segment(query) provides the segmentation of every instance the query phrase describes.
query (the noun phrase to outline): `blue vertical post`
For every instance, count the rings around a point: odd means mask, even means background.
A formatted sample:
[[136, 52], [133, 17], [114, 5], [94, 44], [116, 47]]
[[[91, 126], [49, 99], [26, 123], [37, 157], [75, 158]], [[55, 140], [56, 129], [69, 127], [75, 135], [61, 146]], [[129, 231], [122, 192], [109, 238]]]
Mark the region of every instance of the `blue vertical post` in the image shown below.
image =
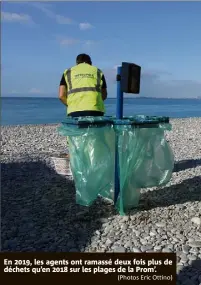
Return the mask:
[[[117, 96], [116, 101], [117, 99], [116, 108], [116, 119], [122, 119], [123, 117], [123, 93], [121, 90], [121, 67], [118, 67], [117, 70]], [[115, 179], [114, 204], [116, 204], [120, 191], [120, 175], [119, 162], [118, 143], [118, 135], [116, 135], [115, 154]]]
[[116, 118], [118, 119], [122, 119], [123, 117], [123, 92], [121, 90], [121, 80], [120, 82], [121, 76], [121, 67], [118, 67], [117, 70], [117, 97]]

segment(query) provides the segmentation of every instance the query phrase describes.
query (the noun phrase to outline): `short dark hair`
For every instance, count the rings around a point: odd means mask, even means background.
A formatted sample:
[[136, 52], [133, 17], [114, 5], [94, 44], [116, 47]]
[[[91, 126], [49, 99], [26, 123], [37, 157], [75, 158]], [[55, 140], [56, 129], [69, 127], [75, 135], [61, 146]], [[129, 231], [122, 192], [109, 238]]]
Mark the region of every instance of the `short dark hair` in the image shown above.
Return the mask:
[[76, 63], [78, 64], [83, 63], [87, 63], [91, 65], [92, 65], [92, 62], [90, 56], [86, 54], [79, 54], [76, 59]]

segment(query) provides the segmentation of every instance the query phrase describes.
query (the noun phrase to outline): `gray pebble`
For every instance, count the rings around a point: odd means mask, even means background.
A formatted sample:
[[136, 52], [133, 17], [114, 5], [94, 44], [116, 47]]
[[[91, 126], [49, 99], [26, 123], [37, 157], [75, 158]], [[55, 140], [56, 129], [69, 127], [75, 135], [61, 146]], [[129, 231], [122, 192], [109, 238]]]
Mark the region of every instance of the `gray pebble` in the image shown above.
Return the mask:
[[156, 222], [156, 227], [163, 228], [167, 225], [166, 224], [162, 222], [158, 222], [157, 224]]
[[140, 253], [141, 251], [139, 248], [135, 247], [133, 247], [132, 250], [134, 253]]
[[163, 252], [169, 253], [173, 251], [172, 250], [168, 248], [163, 248], [162, 251]]
[[118, 252], [121, 253], [126, 252], [126, 249], [124, 247], [120, 246], [118, 247], [114, 247], [113, 250], [114, 252]]
[[186, 245], [182, 245], [182, 251], [186, 254], [188, 254], [190, 249], [190, 246]]
[[183, 269], [183, 265], [177, 265], [177, 273], [178, 273]]
[[151, 245], [144, 245], [146, 246], [141, 246], [141, 251], [144, 252], [149, 251], [147, 250], [152, 250], [153, 248], [153, 246]]
[[156, 246], [155, 245], [154, 250], [159, 251], [163, 250], [162, 249], [162, 247], [160, 246]]
[[128, 226], [124, 224], [124, 225], [121, 226], [122, 231], [126, 231]]
[[201, 248], [201, 241], [193, 241], [189, 243], [189, 245], [190, 247]]
[[122, 222], [128, 222], [130, 219], [130, 217], [128, 216], [126, 216], [122, 218]]
[[143, 239], [140, 239], [140, 243], [143, 245], [146, 245], [147, 243], [147, 241]]
[[186, 254], [181, 254], [180, 257], [181, 261], [185, 262], [189, 259], [188, 258]]
[[151, 231], [150, 234], [150, 236], [156, 236], [158, 234], [155, 232]]
[[99, 221], [103, 224], [107, 224], [108, 223], [108, 219], [106, 218], [100, 218]]
[[105, 243], [106, 246], [110, 246], [113, 242], [109, 239], [107, 239]]
[[197, 225], [201, 225], [201, 219], [198, 217], [194, 217], [191, 219], [192, 223], [193, 223]]
[[198, 259], [197, 258], [195, 255], [192, 255], [188, 256], [188, 259], [193, 261], [194, 260]]

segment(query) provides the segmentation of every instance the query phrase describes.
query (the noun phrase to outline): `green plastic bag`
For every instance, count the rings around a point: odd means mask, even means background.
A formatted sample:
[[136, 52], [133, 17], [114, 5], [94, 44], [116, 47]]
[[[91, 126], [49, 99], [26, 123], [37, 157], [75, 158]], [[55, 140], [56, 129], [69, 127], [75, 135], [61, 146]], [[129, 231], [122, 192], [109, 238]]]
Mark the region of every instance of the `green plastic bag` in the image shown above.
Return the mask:
[[[117, 144], [119, 156], [120, 184], [120, 192], [116, 206], [121, 215], [130, 209], [138, 206], [140, 195], [140, 189], [150, 187], [165, 185], [171, 178], [174, 165], [174, 158], [170, 147], [164, 136], [164, 132], [171, 130], [171, 124], [163, 122], [163, 118], [140, 116], [126, 118], [119, 123], [115, 124], [115, 119], [102, 117], [89, 117], [72, 119], [68, 119], [59, 129], [59, 133], [64, 136], [68, 136], [70, 159], [71, 167], [75, 183], [76, 191], [76, 203], [87, 206], [91, 205], [97, 197], [99, 195], [113, 200], [114, 195], [115, 151], [115, 144]], [[145, 126], [144, 121], [154, 123], [155, 125], [149, 124]]]
[[108, 126], [91, 128], [74, 128], [75, 132], [72, 131], [72, 126], [66, 126], [59, 129], [60, 134], [68, 136], [69, 149], [71, 169], [75, 183], [76, 191], [76, 203], [87, 206], [91, 205], [97, 197], [99, 195], [109, 198], [111, 198], [113, 188], [114, 178], [115, 149], [114, 148], [115, 134], [112, 126]]
[[164, 131], [172, 129], [171, 128], [170, 124], [162, 125], [162, 124], [157, 128], [140, 128], [132, 126], [117, 126], [116, 130], [118, 137], [119, 165], [120, 169], [120, 194], [117, 206], [120, 213], [123, 214], [130, 209], [138, 206], [140, 195], [140, 189], [145, 188], [164, 185], [168, 183], [171, 178], [174, 165], [174, 158], [170, 147], [164, 136]]

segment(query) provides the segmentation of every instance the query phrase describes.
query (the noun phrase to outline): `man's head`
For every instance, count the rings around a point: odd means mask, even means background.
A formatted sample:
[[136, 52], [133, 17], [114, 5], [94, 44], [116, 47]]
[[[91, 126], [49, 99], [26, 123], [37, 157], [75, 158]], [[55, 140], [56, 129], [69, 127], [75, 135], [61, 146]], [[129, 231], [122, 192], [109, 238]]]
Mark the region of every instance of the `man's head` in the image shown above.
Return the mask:
[[76, 64], [85, 63], [92, 65], [92, 62], [90, 56], [86, 54], [79, 54], [76, 59]]

